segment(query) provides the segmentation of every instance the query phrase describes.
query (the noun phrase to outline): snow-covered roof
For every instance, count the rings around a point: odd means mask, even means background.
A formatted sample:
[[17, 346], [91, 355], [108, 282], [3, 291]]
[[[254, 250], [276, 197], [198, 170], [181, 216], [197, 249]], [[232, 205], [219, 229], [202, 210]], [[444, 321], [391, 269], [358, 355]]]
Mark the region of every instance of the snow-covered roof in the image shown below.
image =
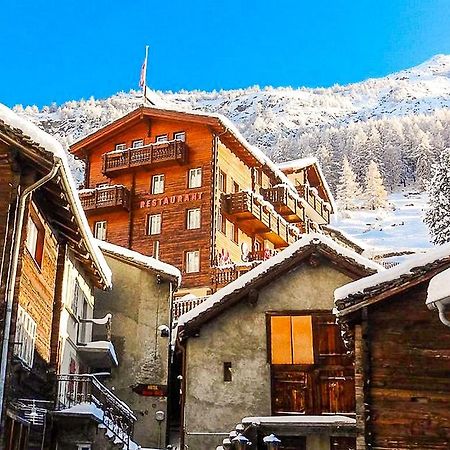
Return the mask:
[[110, 354], [111, 358], [116, 366], [120, 365], [119, 364], [116, 352], [115, 351], [114, 345], [109, 341], [92, 341], [82, 345], [83, 350], [107, 350]]
[[45, 152], [54, 158], [54, 162], [60, 162], [59, 171], [68, 200], [73, 214], [77, 222], [78, 227], [88, 250], [97, 269], [106, 287], [111, 287], [111, 271], [98, 247], [95, 242], [82, 206], [77, 194], [75, 183], [70, 171], [67, 155], [61, 144], [53, 137], [25, 119], [19, 116], [0, 102], [0, 122], [3, 122], [15, 135], [24, 139], [32, 146]]
[[302, 424], [329, 425], [350, 424], [348, 425], [356, 424], [356, 419], [350, 417], [339, 415], [291, 415], [287, 416], [277, 416], [245, 417], [241, 422], [245, 425], [253, 424], [257, 425], [282, 424]]
[[298, 253], [302, 253], [308, 246], [314, 246], [319, 249], [323, 247], [328, 249], [344, 259], [350, 260], [352, 264], [363, 268], [369, 272], [385, 271], [383, 267], [351, 250], [340, 245], [330, 238], [318, 233], [304, 234], [300, 239], [276, 255], [270, 258], [238, 278], [212, 295], [199, 305], [179, 317], [178, 322], [179, 329], [215, 307], [226, 299], [238, 293], [253, 282], [293, 257]]
[[304, 157], [306, 158], [302, 158], [288, 161], [280, 163], [277, 164], [279, 169], [284, 171], [289, 169], [296, 170], [300, 170], [315, 164], [319, 164], [317, 158], [313, 157]]
[[436, 275], [431, 279], [428, 287], [426, 304], [430, 306], [438, 302], [450, 302], [450, 269], [447, 269], [442, 272]]
[[93, 417], [100, 422], [102, 422], [104, 418], [104, 412], [93, 403], [89, 402], [84, 402], [77, 404], [67, 408], [57, 411], [56, 414], [63, 415], [80, 415], [84, 416], [85, 415]]
[[163, 262], [152, 257], [147, 256], [132, 250], [104, 241], [96, 240], [97, 243], [101, 250], [107, 254], [113, 255], [123, 260], [158, 273], [164, 274], [170, 278], [176, 280], [179, 288], [182, 276], [180, 270], [169, 264]]
[[407, 260], [400, 264], [384, 271], [361, 279], [350, 283], [335, 290], [335, 302], [337, 309], [336, 314], [338, 316], [346, 314], [348, 310], [357, 305], [363, 306], [365, 298], [372, 296], [399, 283], [404, 284], [410, 279], [425, 273], [428, 271], [430, 266], [440, 263], [446, 263], [450, 264], [450, 243], [432, 249], [423, 254], [419, 254], [411, 255]]
[[333, 195], [321, 168], [319, 161], [314, 157], [306, 157], [277, 164], [278, 167], [283, 173], [291, 169], [294, 171], [303, 169], [311, 166], [315, 166], [321, 180], [323, 188], [327, 195], [332, 208], [333, 212], [337, 212], [337, 207]]

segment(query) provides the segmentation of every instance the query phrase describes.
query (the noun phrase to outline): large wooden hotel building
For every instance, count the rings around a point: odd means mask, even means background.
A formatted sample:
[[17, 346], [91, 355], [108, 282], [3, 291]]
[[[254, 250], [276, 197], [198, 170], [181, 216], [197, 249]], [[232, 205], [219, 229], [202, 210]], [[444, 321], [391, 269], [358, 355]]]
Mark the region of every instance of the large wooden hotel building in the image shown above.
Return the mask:
[[95, 236], [102, 239], [162, 260], [179, 268], [183, 275], [183, 288], [200, 296], [208, 294], [231, 281], [255, 261], [265, 259], [297, 240], [301, 233], [317, 229], [328, 223], [333, 209], [331, 195], [318, 165], [314, 159], [300, 160], [277, 166], [260, 151], [248, 143], [227, 119], [219, 115], [173, 110], [143, 106], [71, 145], [71, 152], [86, 163], [84, 189], [80, 191], [80, 197]]

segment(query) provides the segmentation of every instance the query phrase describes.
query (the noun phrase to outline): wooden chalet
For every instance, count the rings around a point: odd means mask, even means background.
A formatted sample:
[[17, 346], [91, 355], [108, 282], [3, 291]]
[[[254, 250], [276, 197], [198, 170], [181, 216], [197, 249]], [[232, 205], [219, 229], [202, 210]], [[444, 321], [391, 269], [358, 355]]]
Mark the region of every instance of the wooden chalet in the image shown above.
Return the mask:
[[[240, 432], [253, 442], [253, 449], [265, 449], [262, 440], [265, 435], [276, 432], [285, 449], [353, 449], [355, 440], [354, 377], [353, 359], [346, 351], [332, 312], [334, 288], [384, 269], [377, 264], [338, 244], [322, 234], [305, 234], [297, 242], [218, 291], [178, 319], [178, 348], [182, 361], [181, 435], [188, 446], [200, 450], [214, 448], [229, 438], [229, 432], [238, 424]], [[244, 421], [245, 417], [260, 418], [256, 420]]]
[[[448, 244], [419, 256], [413, 256], [405, 262], [382, 273], [365, 278], [337, 289], [335, 293], [336, 313], [344, 339], [350, 349], [354, 348], [357, 433], [357, 449], [445, 450], [449, 448], [450, 435], [450, 330], [444, 325], [446, 320], [443, 310], [441, 315], [429, 309], [434, 303], [447, 302], [448, 285], [441, 284], [439, 274], [450, 266], [450, 246]], [[427, 300], [427, 290], [431, 279], [436, 276], [433, 297]]]
[[[109, 438], [103, 437], [103, 447], [98, 436], [98, 425], [103, 424], [128, 450], [135, 419], [131, 412], [90, 372], [111, 367], [115, 352], [110, 342], [92, 342], [93, 288], [108, 289], [111, 285], [111, 272], [93, 237], [82, 208], [68, 166], [65, 153], [60, 144], [53, 138], [0, 104], [0, 243], [3, 255], [0, 274], [0, 340], [1, 346], [0, 367], [0, 448], [8, 450], [24, 450], [42, 448], [58, 448], [62, 450], [80, 448], [105, 449]], [[79, 404], [93, 405], [95, 401], [98, 412], [96, 417], [78, 412]], [[84, 447], [76, 447], [79, 442], [90, 444]], [[120, 428], [122, 436], [116, 435]]]
[[190, 289], [200, 288], [195, 294], [204, 295], [226, 284], [248, 269], [251, 262], [264, 260], [297, 240], [301, 233], [328, 223], [333, 210], [331, 194], [316, 161], [309, 160], [303, 169], [298, 169], [290, 179], [260, 151], [249, 144], [227, 119], [218, 115], [142, 106], [72, 145], [71, 152], [86, 163], [84, 187], [79, 194], [93, 231], [96, 237], [162, 260], [179, 268], [183, 275], [183, 287]]

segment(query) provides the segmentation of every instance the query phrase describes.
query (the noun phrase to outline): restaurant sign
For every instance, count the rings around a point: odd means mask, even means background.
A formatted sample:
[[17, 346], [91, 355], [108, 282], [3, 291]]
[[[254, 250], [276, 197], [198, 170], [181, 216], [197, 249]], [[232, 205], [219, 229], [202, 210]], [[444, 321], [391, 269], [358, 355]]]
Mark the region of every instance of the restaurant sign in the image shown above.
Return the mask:
[[189, 202], [198, 200], [202, 200], [203, 192], [195, 192], [193, 193], [188, 193], [176, 195], [162, 197], [145, 200], [140, 201], [139, 208], [147, 208], [172, 204], [179, 203]]

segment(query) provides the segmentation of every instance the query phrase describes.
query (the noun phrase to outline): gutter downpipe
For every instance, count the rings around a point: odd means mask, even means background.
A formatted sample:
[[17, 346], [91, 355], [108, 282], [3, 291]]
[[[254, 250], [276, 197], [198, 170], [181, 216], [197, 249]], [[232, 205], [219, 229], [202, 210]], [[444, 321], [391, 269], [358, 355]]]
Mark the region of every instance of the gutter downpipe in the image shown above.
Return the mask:
[[3, 413], [7, 366], [8, 353], [10, 342], [10, 336], [13, 305], [15, 292], [17, 269], [19, 260], [22, 235], [22, 230], [24, 218], [26, 203], [31, 193], [53, 178], [57, 173], [61, 165], [60, 161], [56, 160], [50, 172], [42, 178], [33, 184], [29, 186], [19, 195], [18, 206], [17, 220], [14, 231], [12, 249], [12, 260], [8, 270], [8, 276], [7, 280], [8, 284], [5, 298], [6, 307], [5, 322], [0, 363], [0, 426], [3, 422]]

